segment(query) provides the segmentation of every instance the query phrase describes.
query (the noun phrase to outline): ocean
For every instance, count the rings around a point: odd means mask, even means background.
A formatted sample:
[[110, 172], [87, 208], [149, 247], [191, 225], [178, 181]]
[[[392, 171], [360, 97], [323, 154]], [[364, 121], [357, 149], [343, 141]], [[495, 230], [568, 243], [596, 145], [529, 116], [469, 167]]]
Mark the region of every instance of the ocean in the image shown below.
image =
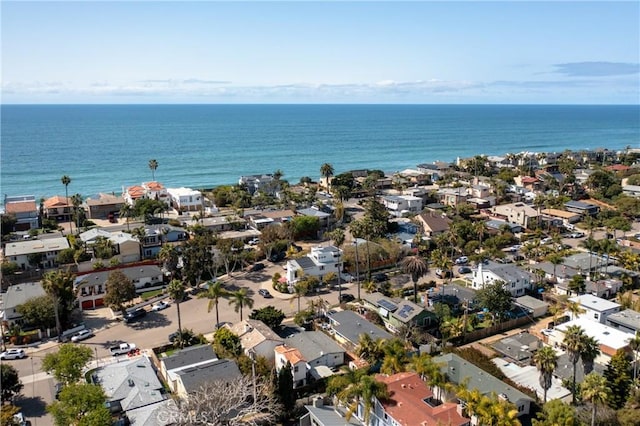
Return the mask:
[[93, 196], [100, 192], [121, 192], [124, 187], [152, 180], [149, 159], [159, 162], [154, 177], [168, 187], [210, 188], [218, 185], [237, 183], [240, 175], [284, 172], [283, 178], [295, 184], [305, 175], [318, 180], [322, 163], [331, 163], [337, 173], [366, 168], [393, 172], [436, 161], [450, 161], [479, 154], [500, 155], [509, 152], [556, 152], [603, 147], [614, 150], [640, 147], [640, 106], [450, 105], [1, 105], [0, 189], [3, 195], [35, 195], [36, 199], [65, 194], [60, 178], [64, 175], [70, 176], [69, 193]]

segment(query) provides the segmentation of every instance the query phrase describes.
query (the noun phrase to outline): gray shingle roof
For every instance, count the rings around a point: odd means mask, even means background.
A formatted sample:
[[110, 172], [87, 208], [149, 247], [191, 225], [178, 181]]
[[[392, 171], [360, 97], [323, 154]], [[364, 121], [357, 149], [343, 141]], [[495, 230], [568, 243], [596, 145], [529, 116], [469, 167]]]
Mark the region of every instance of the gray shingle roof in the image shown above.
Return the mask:
[[378, 338], [386, 339], [390, 339], [394, 338], [391, 334], [352, 311], [347, 310], [345, 311], [340, 311], [329, 315], [329, 317], [332, 322], [334, 331], [341, 336], [354, 344], [358, 343], [360, 334], [368, 334], [374, 341]]
[[307, 256], [306, 256], [293, 260], [303, 269], [309, 269], [315, 267], [315, 264], [312, 259]]
[[201, 386], [206, 382], [223, 381], [231, 380], [240, 377], [241, 373], [235, 361], [227, 359], [214, 360], [215, 361], [179, 371], [176, 373], [181, 379], [185, 389], [189, 393], [196, 391]]
[[318, 331], [307, 331], [305, 332], [296, 333], [285, 339], [285, 345], [292, 347], [297, 348], [308, 363], [310, 363], [321, 356], [321, 353], [325, 354], [336, 353], [342, 353], [346, 352], [343, 348], [338, 345], [335, 341], [323, 333]]
[[216, 360], [217, 357], [211, 345], [199, 345], [186, 348], [176, 352], [169, 356], [161, 359], [165, 366], [166, 370], [172, 370], [174, 369], [188, 366], [205, 361]]

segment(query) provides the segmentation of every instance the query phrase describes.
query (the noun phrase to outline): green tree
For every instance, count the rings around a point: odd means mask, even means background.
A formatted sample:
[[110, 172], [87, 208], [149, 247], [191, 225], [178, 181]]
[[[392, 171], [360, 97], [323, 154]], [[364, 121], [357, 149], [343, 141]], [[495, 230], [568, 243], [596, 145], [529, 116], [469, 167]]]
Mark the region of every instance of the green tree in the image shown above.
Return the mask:
[[83, 377], [83, 369], [93, 356], [91, 349], [88, 346], [69, 344], [60, 345], [57, 352], [46, 354], [42, 362], [42, 367], [44, 371], [53, 375], [58, 381], [66, 385], [78, 382]]
[[577, 422], [576, 414], [574, 408], [558, 399], [554, 399], [544, 404], [541, 411], [537, 414], [538, 419], [532, 419], [533, 426], [575, 426]]
[[21, 391], [24, 385], [20, 382], [18, 371], [11, 365], [4, 363], [0, 364], [0, 382], [2, 385], [0, 390], [1, 402], [4, 410], [4, 404], [14, 399]]
[[220, 281], [215, 282], [211, 283], [210, 282], [206, 292], [202, 293], [197, 297], [201, 298], [205, 298], [209, 299], [207, 313], [211, 312], [212, 308], [215, 307], [216, 317], [216, 328], [220, 325], [219, 316], [219, 300], [228, 297], [229, 293], [224, 287], [223, 283]]
[[393, 374], [405, 371], [405, 365], [408, 361], [407, 350], [404, 342], [397, 338], [391, 340], [386, 342], [383, 349], [384, 353], [383, 361], [381, 367], [381, 372], [384, 374]]
[[52, 414], [56, 426], [110, 426], [112, 423], [111, 414], [105, 404], [106, 397], [103, 389], [99, 385], [87, 384], [72, 384], [64, 387], [60, 393], [59, 400], [47, 406], [47, 411]]
[[574, 294], [579, 295], [584, 294], [586, 289], [586, 285], [585, 278], [579, 274], [575, 274], [570, 280], [568, 286], [569, 291]]
[[535, 353], [533, 360], [540, 374], [540, 384], [544, 391], [543, 403], [547, 403], [547, 391], [551, 388], [553, 373], [557, 366], [558, 358], [554, 349], [549, 346], [544, 346]]
[[46, 295], [29, 299], [23, 304], [16, 308], [17, 312], [21, 314], [24, 322], [41, 330], [56, 327], [56, 321], [54, 305], [50, 296]]
[[130, 229], [130, 219], [134, 213], [132, 206], [125, 202], [126, 203], [123, 203], [119, 211], [119, 216], [125, 218], [127, 226], [127, 231], [131, 230]]
[[239, 356], [242, 352], [242, 348], [240, 338], [227, 328], [225, 327], [221, 327], [214, 333], [214, 345], [216, 352], [219, 356], [224, 356], [224, 355], [235, 358]]
[[584, 336], [582, 343], [582, 346], [580, 356], [583, 366], [585, 376], [593, 371], [595, 359], [601, 354], [598, 341], [592, 337], [588, 336]]
[[350, 384], [337, 394], [338, 399], [348, 405], [348, 410], [345, 417], [348, 421], [356, 411], [362, 404], [362, 414], [365, 424], [369, 424], [369, 420], [374, 403], [374, 399], [384, 399], [388, 397], [388, 392], [386, 384], [378, 381], [373, 376], [363, 375], [357, 383]]
[[638, 359], [638, 352], [640, 349], [640, 332], [636, 330], [635, 336], [629, 341], [629, 346], [632, 351], [633, 355], [633, 380], [635, 383], [637, 379], [637, 375], [638, 367], [637, 369]]
[[229, 304], [234, 305], [234, 311], [240, 314], [240, 321], [244, 320], [243, 319], [243, 308], [246, 307], [250, 309], [253, 307], [254, 301], [248, 293], [247, 288], [241, 288], [237, 291], [229, 293]]
[[384, 349], [386, 344], [386, 340], [381, 338], [372, 339], [370, 335], [362, 332], [359, 337], [358, 345], [356, 349], [356, 353], [357, 355], [371, 364], [377, 364], [384, 355]]
[[592, 407], [591, 426], [595, 426], [596, 422], [596, 415], [597, 407], [606, 403], [609, 398], [610, 390], [607, 386], [606, 378], [596, 373], [590, 373], [585, 377], [581, 386], [581, 395], [583, 400], [591, 403]]
[[[345, 240], [345, 234], [344, 230], [340, 228], [337, 228], [325, 235], [333, 241], [335, 246], [339, 248], [344, 244]], [[338, 300], [342, 300], [342, 294], [341, 275], [343, 267], [343, 261], [339, 264], [337, 277], [338, 283], [338, 291], [339, 295]]]
[[480, 307], [485, 308], [500, 320], [504, 319], [506, 314], [511, 308], [512, 303], [510, 291], [505, 287], [505, 283], [502, 281], [496, 281], [486, 285], [476, 293], [476, 299]]
[[0, 425], [5, 426], [21, 426], [18, 421], [14, 416], [19, 413], [21, 409], [11, 404], [2, 405], [2, 409], [0, 411]]
[[289, 222], [289, 226], [291, 226], [293, 238], [296, 240], [303, 239], [317, 239], [317, 233], [320, 228], [319, 218], [311, 216], [296, 216]]
[[169, 284], [167, 288], [168, 293], [173, 300], [175, 301], [176, 305], [178, 320], [179, 344], [181, 348], [183, 344], [180, 337], [182, 331], [180, 307], [180, 303], [184, 300], [185, 292], [184, 283], [181, 281], [176, 279], [172, 279]]
[[157, 169], [159, 165], [157, 160], [155, 159], [151, 159], [148, 164], [149, 168], [152, 172], [152, 181], [155, 181], [155, 172]]
[[[640, 426], [640, 416], [638, 416], [640, 409], [640, 389], [636, 387], [631, 391], [626, 403], [624, 407], [617, 411], [617, 418], [621, 426]], [[613, 389], [612, 392], [616, 392]]]
[[[63, 175], [61, 179], [61, 183], [65, 186], [65, 203], [68, 204], [72, 204], [69, 202], [68, 191], [68, 186], [71, 182], [71, 178], [67, 175]], [[70, 226], [71, 234], [73, 234], [73, 226], [71, 221]]]
[[291, 363], [288, 360], [286, 365], [277, 371], [277, 379], [275, 391], [278, 400], [282, 405], [286, 413], [291, 413], [295, 406], [296, 398], [295, 393], [293, 388], [294, 382]]
[[614, 409], [619, 409], [624, 406], [629, 396], [632, 385], [632, 381], [629, 372], [631, 368], [627, 353], [620, 348], [611, 359], [606, 368], [604, 375], [607, 382], [607, 386], [611, 389], [611, 397], [608, 401], [608, 405]]
[[576, 401], [576, 366], [582, 350], [585, 336], [584, 331], [580, 326], [572, 325], [566, 328], [563, 344], [572, 365], [572, 404], [575, 405]]
[[158, 260], [162, 262], [164, 270], [170, 274], [172, 280], [177, 271], [177, 267], [179, 263], [179, 254], [178, 250], [175, 245], [168, 244], [164, 244], [158, 253]]
[[250, 319], [262, 321], [264, 323], [270, 328], [274, 330], [277, 329], [285, 318], [283, 311], [272, 306], [267, 306], [260, 309], [254, 310], [249, 317]]
[[17, 217], [13, 214], [2, 214], [0, 217], [1, 220], [0, 225], [0, 231], [2, 236], [7, 235], [14, 231], [15, 224], [17, 223]]
[[60, 315], [62, 310], [69, 312], [75, 298], [75, 294], [73, 289], [75, 277], [70, 271], [60, 270], [56, 270], [45, 273], [42, 280], [42, 286], [44, 290], [51, 299], [53, 303], [57, 334], [58, 341], [60, 341], [62, 330]]
[[402, 270], [406, 273], [411, 275], [412, 280], [414, 289], [414, 302], [418, 303], [418, 280], [428, 273], [428, 265], [426, 261], [422, 257], [418, 256], [409, 256], [402, 260], [401, 266]]
[[321, 175], [325, 178], [327, 185], [327, 190], [330, 191], [331, 189], [331, 184], [330, 179], [334, 174], [334, 169], [332, 165], [328, 163], [325, 163], [321, 165], [320, 170]]
[[119, 312], [124, 316], [125, 312], [124, 305], [132, 300], [136, 297], [136, 289], [133, 283], [122, 271], [114, 270], [109, 275], [105, 283], [106, 289], [106, 294], [104, 299], [104, 303]]

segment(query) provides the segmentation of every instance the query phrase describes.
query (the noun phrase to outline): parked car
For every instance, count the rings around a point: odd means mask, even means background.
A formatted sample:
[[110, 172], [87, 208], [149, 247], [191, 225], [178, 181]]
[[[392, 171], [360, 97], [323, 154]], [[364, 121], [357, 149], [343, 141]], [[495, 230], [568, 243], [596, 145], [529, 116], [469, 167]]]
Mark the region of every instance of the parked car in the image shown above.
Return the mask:
[[388, 275], [385, 273], [379, 273], [374, 275], [373, 274], [372, 280], [377, 283], [379, 283], [384, 282], [388, 280]]
[[273, 297], [268, 290], [264, 289], [260, 289], [258, 292], [259, 294], [265, 298], [271, 298]]
[[437, 269], [436, 269], [435, 273], [437, 277], [442, 279], [452, 277], [452, 271], [450, 270], [443, 270], [439, 268]]
[[342, 293], [339, 299], [340, 303], [347, 303], [352, 301], [355, 300], [355, 296], [352, 295], [347, 293], [344, 293], [343, 295]]
[[461, 274], [467, 274], [472, 272], [472, 270], [470, 267], [466, 266], [460, 266], [462, 267], [458, 268], [458, 273]]
[[26, 352], [22, 349], [8, 349], [7, 351], [0, 353], [0, 359], [5, 360], [22, 359], [26, 357]]
[[586, 235], [582, 232], [578, 231], [574, 232], [572, 232], [569, 236], [569, 237], [574, 239], [579, 238], [581, 238], [585, 236]]
[[286, 253], [284, 252], [273, 253], [269, 258], [269, 261], [274, 262], [274, 263], [284, 259], [286, 257]]
[[468, 263], [468, 257], [466, 256], [461, 256], [455, 260], [455, 264], [459, 265], [463, 265], [467, 263]]
[[122, 355], [127, 354], [137, 349], [136, 345], [132, 343], [122, 343], [118, 345], [110, 348], [109, 347], [109, 352], [114, 356]]
[[265, 269], [265, 265], [262, 263], [256, 263], [252, 265], [251, 265], [247, 268], [247, 272], [256, 272]]
[[260, 241], [259, 238], [255, 238], [251, 239], [248, 243], [250, 245], [255, 245], [259, 244]]
[[147, 312], [144, 308], [140, 307], [127, 312], [124, 317], [124, 321], [127, 323], [130, 323], [135, 321], [145, 316], [146, 316]]
[[151, 311], [155, 311], [154, 312], [163, 310], [169, 307], [170, 305], [168, 302], [164, 301], [160, 301], [152, 305], [151, 310]]
[[94, 334], [90, 329], [86, 329], [80, 331], [71, 337], [71, 341], [75, 343], [75, 342], [79, 342], [94, 336]]

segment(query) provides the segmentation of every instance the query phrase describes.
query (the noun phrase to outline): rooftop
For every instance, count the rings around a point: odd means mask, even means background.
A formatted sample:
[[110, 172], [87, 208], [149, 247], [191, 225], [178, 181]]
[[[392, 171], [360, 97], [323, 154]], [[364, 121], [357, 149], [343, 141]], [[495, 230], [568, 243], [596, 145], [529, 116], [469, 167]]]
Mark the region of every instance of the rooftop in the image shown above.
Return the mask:
[[5, 209], [6, 213], [11, 214], [23, 213], [32, 212], [36, 212], [38, 209], [36, 205], [35, 201], [24, 201], [20, 202], [11, 202], [5, 205]]
[[43, 253], [57, 251], [69, 248], [68, 240], [64, 237], [55, 237], [53, 238], [39, 239], [23, 241], [10, 242], [5, 245], [5, 256], [13, 256], [26, 255], [34, 253]]
[[607, 321], [619, 324], [626, 327], [631, 329], [640, 330], [640, 313], [631, 309], [627, 309], [620, 312], [613, 313], [607, 317]]
[[335, 332], [347, 340], [354, 344], [358, 343], [361, 334], [367, 334], [374, 340], [380, 338], [390, 340], [393, 336], [386, 331], [350, 310], [346, 310], [344, 311], [340, 311], [330, 314], [329, 317], [333, 325]]
[[584, 317], [581, 317], [574, 320], [556, 326], [554, 330], [557, 330], [564, 333], [569, 326], [576, 325], [581, 327], [586, 335], [593, 338], [598, 341], [598, 343], [612, 349], [613, 353], [620, 348], [624, 348], [628, 346], [631, 335], [610, 326], [608, 326]]
[[2, 301], [2, 307], [6, 310], [14, 308], [19, 305], [23, 304], [29, 299], [46, 295], [46, 294], [40, 282], [29, 282], [27, 283], [16, 284], [8, 287], [6, 292], [3, 296]]
[[180, 378], [187, 393], [195, 391], [206, 382], [225, 381], [229, 381], [240, 377], [241, 373], [235, 361], [227, 359], [219, 359], [175, 372]]
[[190, 366], [195, 364], [218, 359], [211, 345], [196, 345], [198, 346], [193, 346], [174, 352], [169, 356], [159, 359], [165, 366], [166, 370], [173, 370], [179, 368]]
[[290, 346], [297, 348], [305, 359], [310, 362], [324, 354], [339, 353], [343, 353], [346, 351], [341, 347], [335, 341], [325, 334], [319, 331], [306, 331], [304, 332], [296, 333], [289, 337], [285, 338], [285, 343]]
[[608, 311], [614, 309], [618, 309], [622, 306], [618, 303], [588, 294], [583, 294], [585, 295], [575, 296], [568, 299], [573, 302], [578, 302], [582, 306], [588, 309], [593, 310], [600, 312]]

